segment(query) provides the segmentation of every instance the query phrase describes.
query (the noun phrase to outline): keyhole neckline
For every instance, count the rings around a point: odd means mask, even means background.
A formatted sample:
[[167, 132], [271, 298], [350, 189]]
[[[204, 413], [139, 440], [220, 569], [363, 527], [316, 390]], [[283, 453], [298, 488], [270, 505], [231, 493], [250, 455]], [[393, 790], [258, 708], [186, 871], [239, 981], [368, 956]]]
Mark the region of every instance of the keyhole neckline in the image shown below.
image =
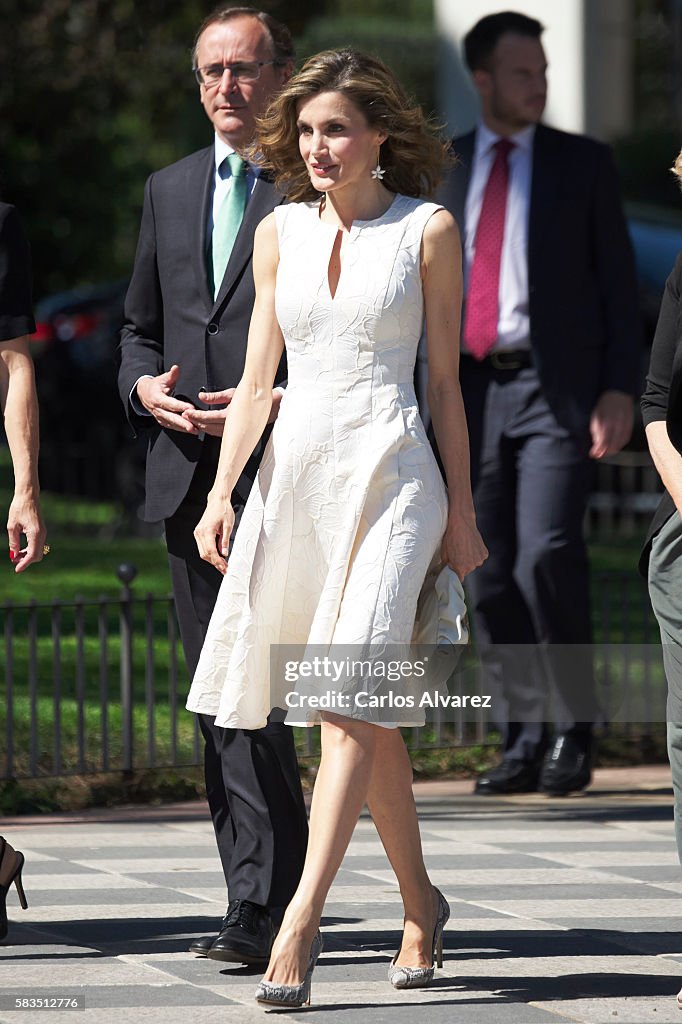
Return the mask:
[[[355, 230], [366, 225], [370, 225], [379, 223], [385, 219], [395, 208], [402, 196], [396, 193], [387, 209], [382, 214], [377, 217], [368, 219], [354, 219], [346, 233], [349, 234]], [[319, 200], [313, 202], [313, 208], [318, 222], [326, 228], [343, 233], [345, 229], [340, 225], [333, 224], [322, 220], [321, 217], [325, 196], [321, 196]]]

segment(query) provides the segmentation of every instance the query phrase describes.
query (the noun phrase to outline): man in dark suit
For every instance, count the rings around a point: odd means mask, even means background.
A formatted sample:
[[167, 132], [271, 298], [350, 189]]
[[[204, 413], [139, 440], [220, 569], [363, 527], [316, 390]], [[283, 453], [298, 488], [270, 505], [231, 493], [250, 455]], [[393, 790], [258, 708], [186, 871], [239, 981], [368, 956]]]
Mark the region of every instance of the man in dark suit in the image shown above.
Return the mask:
[[[226, 406], [243, 370], [248, 328], [255, 296], [251, 262], [254, 232], [260, 220], [282, 201], [272, 185], [242, 156], [255, 136], [255, 119], [293, 71], [293, 47], [288, 30], [265, 13], [241, 7], [214, 11], [199, 28], [194, 51], [194, 70], [203, 106], [216, 131], [213, 145], [151, 175], [147, 182], [137, 254], [127, 298], [121, 343], [120, 392], [133, 428], [149, 430], [145, 518], [164, 521], [174, 595], [189, 674], [193, 675], [222, 577], [216, 569], [200, 558], [193, 534], [215, 476]], [[211, 716], [198, 716], [205, 741], [205, 775], [208, 800], [229, 895], [228, 910], [218, 934], [194, 940], [189, 949], [214, 959], [250, 963], [267, 962], [273, 939], [273, 919], [290, 900], [301, 874], [307, 839], [307, 824], [292, 734], [285, 724], [270, 722], [264, 729], [250, 732], [217, 728]], [[260, 459], [262, 441], [241, 477], [233, 497], [238, 522]], [[273, 419], [281, 391], [273, 392]]]
[[[459, 162], [450, 174], [440, 199], [458, 220], [464, 244], [465, 292], [462, 339], [461, 380], [470, 433], [475, 504], [479, 529], [490, 553], [487, 561], [468, 578], [475, 632], [488, 681], [496, 697], [503, 738], [502, 762], [477, 780], [476, 792], [486, 794], [536, 790], [558, 795], [585, 787], [591, 779], [592, 724], [597, 715], [592, 664], [588, 566], [582, 526], [591, 480], [591, 461], [621, 450], [631, 433], [639, 338], [634, 265], [610, 150], [596, 141], [540, 125], [546, 99], [546, 59], [540, 39], [542, 25], [524, 15], [507, 12], [482, 18], [465, 37], [465, 56], [481, 101], [482, 120], [476, 131], [452, 142]], [[545, 722], [554, 721], [553, 737]]]

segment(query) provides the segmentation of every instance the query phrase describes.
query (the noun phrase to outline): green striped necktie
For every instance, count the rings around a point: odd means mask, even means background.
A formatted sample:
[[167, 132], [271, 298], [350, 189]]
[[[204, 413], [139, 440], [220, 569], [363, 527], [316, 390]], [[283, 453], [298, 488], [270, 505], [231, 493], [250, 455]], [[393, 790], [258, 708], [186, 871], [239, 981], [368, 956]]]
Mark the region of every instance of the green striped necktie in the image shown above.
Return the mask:
[[217, 297], [234, 244], [243, 218], [248, 196], [247, 180], [246, 176], [247, 164], [236, 152], [226, 157], [229, 164], [232, 179], [230, 189], [217, 213], [212, 236], [212, 260], [214, 299]]

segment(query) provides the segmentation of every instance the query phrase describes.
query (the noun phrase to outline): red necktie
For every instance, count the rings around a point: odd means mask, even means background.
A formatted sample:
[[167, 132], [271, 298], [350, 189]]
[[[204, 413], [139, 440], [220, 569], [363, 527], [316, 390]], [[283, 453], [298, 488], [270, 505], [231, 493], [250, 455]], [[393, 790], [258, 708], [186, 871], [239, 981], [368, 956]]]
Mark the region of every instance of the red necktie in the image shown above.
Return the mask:
[[463, 339], [469, 353], [479, 360], [483, 359], [495, 344], [498, 329], [500, 269], [509, 179], [508, 157], [515, 144], [508, 139], [503, 138], [494, 144], [495, 156], [485, 189], [475, 239], [474, 254], [470, 275], [466, 305]]

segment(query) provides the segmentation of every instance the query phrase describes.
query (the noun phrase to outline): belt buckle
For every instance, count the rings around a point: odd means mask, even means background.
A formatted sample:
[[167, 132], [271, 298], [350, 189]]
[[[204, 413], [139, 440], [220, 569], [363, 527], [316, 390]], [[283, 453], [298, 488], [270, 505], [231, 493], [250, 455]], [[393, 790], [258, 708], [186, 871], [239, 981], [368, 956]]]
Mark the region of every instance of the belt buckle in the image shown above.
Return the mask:
[[520, 369], [523, 365], [523, 358], [519, 355], [514, 358], [513, 352], [507, 352], [501, 351], [499, 352], [492, 352], [489, 357], [491, 364], [495, 369], [502, 370], [509, 369], [507, 370]]

